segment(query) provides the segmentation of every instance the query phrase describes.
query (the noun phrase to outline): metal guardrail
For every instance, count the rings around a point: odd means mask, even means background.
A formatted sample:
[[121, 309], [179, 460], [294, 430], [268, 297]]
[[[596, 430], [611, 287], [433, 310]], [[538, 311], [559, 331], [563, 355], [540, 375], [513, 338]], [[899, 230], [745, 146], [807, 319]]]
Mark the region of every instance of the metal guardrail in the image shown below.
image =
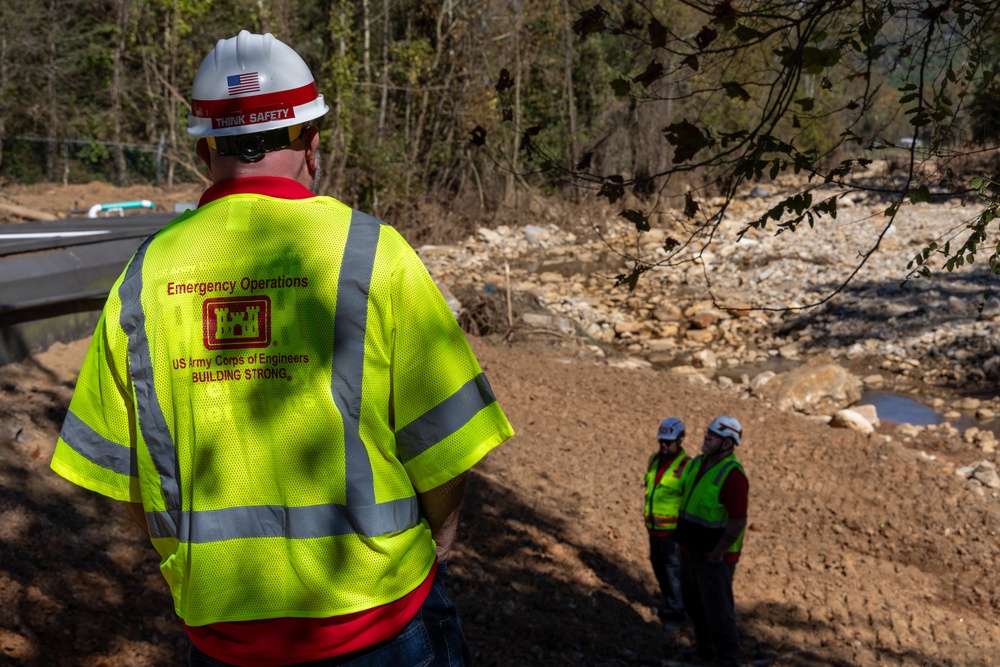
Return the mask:
[[174, 218], [176, 214], [151, 213], [133, 216], [101, 218], [98, 225], [94, 219], [73, 219], [2, 226], [0, 236], [0, 365], [23, 359], [55, 342], [70, 342], [91, 334], [112, 286], [129, 259], [145, 238], [157, 231]]
[[80, 312], [98, 311], [102, 309], [109, 294], [109, 290], [92, 290], [92, 291], [70, 294], [60, 296], [21, 302], [14, 304], [0, 304], [0, 329], [28, 322]]

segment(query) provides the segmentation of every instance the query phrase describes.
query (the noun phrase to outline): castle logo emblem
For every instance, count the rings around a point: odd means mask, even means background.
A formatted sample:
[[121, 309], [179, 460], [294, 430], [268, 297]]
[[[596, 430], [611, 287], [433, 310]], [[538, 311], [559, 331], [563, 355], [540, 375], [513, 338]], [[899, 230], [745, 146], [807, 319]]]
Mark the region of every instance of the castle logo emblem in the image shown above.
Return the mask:
[[269, 346], [271, 342], [271, 302], [268, 296], [255, 296], [251, 297], [234, 297], [210, 298], [205, 300], [202, 307], [203, 327], [203, 339], [205, 348], [211, 350], [261, 348]]

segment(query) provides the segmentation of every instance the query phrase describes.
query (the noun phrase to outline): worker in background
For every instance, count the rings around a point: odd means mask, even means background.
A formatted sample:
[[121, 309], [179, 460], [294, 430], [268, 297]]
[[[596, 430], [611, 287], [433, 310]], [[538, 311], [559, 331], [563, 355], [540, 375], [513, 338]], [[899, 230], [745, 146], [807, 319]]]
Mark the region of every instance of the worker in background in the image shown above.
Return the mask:
[[189, 129], [213, 181], [194, 211], [183, 214], [141, 245], [112, 289], [83, 365], [51, 468], [74, 483], [123, 502], [148, 532], [190, 642], [189, 665], [268, 667], [337, 658], [336, 664], [395, 665], [455, 665], [467, 663], [469, 655], [454, 606], [445, 592], [446, 560], [454, 539], [468, 470], [513, 432], [455, 319], [416, 253], [393, 228], [330, 197], [313, 196], [320, 172], [316, 119], [329, 111], [305, 62], [275, 37], [244, 32], [216, 44], [195, 75]]
[[649, 457], [645, 477], [645, 523], [650, 539], [650, 560], [663, 597], [663, 604], [658, 612], [665, 631], [678, 632], [685, 618], [680, 579], [680, 563], [674, 536], [683, 489], [682, 485], [685, 472], [691, 459], [684, 452], [683, 445], [685, 430], [683, 422], [674, 416], [662, 421], [657, 431], [658, 451]]
[[711, 664], [730, 666], [739, 664], [741, 648], [736, 622], [733, 592], [733, 578], [742, 547], [747, 520], [748, 481], [741, 464], [735, 456], [735, 449], [742, 441], [742, 426], [737, 419], [724, 415], [716, 418], [708, 426], [700, 455], [690, 464], [684, 480], [683, 493], [675, 538], [681, 553], [681, 579], [685, 610], [694, 625], [697, 652], [700, 658]]

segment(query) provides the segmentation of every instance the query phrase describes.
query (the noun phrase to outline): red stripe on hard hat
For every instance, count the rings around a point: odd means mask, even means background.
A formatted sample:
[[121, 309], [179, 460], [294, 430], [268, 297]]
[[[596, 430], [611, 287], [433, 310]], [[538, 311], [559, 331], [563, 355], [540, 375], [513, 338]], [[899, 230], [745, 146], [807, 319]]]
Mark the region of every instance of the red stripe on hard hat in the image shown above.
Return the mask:
[[318, 89], [314, 81], [298, 88], [284, 91], [216, 100], [192, 100], [192, 115], [199, 118], [217, 118], [252, 112], [296, 107], [314, 101], [318, 96]]

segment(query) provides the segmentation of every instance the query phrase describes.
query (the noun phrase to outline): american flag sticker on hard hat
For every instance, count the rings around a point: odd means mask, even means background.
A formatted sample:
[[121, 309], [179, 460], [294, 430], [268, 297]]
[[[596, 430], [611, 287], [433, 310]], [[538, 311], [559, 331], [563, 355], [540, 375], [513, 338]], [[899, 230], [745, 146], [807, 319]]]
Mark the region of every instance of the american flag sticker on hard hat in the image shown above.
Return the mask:
[[227, 77], [228, 95], [236, 95], [248, 93], [254, 93], [260, 91], [258, 72], [252, 72], [235, 75], [230, 75]]

